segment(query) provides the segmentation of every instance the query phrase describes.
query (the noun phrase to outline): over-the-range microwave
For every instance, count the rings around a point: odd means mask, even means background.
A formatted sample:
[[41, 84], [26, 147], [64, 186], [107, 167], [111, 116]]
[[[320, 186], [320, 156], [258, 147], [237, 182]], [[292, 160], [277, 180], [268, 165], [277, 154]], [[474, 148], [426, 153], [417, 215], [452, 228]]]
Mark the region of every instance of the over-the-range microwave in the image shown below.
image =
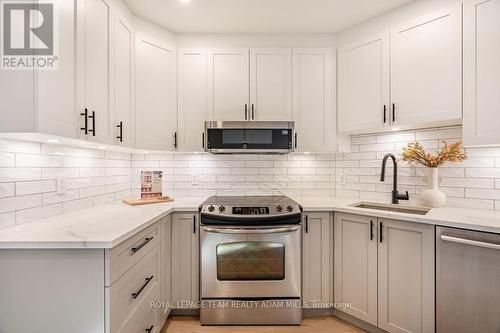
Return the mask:
[[296, 134], [294, 130], [294, 122], [259, 122], [237, 121], [207, 121], [205, 124], [205, 129], [207, 140], [206, 151], [213, 153], [266, 153], [285, 154], [293, 151], [296, 144]]

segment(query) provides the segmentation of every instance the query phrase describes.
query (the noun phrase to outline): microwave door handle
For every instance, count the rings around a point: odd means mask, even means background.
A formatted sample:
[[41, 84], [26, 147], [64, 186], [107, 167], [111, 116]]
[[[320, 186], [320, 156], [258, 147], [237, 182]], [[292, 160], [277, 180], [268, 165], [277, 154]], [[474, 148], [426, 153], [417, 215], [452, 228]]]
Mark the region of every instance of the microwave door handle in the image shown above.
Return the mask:
[[203, 227], [203, 231], [212, 233], [231, 234], [263, 234], [282, 233], [293, 232], [298, 231], [299, 227], [291, 227], [269, 228], [223, 228]]

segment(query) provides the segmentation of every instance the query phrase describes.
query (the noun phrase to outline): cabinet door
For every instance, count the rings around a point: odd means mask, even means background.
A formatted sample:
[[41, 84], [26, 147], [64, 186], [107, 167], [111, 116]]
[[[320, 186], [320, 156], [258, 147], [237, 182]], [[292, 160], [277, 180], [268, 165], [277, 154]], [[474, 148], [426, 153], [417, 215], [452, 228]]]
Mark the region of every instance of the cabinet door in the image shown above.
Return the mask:
[[175, 93], [175, 87], [176, 77], [174, 69], [175, 59], [175, 50], [164, 44], [142, 35], [136, 35], [135, 56], [135, 115], [135, 135], [136, 147], [145, 149], [174, 150], [174, 136], [177, 130], [177, 113]]
[[421, 125], [430, 125], [438, 123], [449, 124], [459, 123], [462, 117], [462, 26], [461, 3], [457, 3], [451, 6], [405, 24], [391, 30], [391, 94], [394, 105], [393, 116], [396, 125], [415, 127]]
[[207, 87], [207, 110], [209, 119], [218, 121], [227, 120], [249, 120], [249, 50], [245, 48], [239, 49], [209, 49], [207, 52], [208, 56], [207, 71], [208, 78]]
[[309, 308], [328, 307], [332, 300], [333, 288], [333, 278], [332, 274], [333, 264], [333, 230], [329, 212], [325, 213], [307, 213], [305, 216], [305, 224], [303, 230], [303, 301]]
[[199, 300], [199, 239], [198, 216], [197, 212], [190, 214], [173, 214], [172, 219], [172, 304], [174, 308], [186, 307], [197, 308], [196, 304]]
[[77, 58], [75, 50], [76, 44], [75, 34], [77, 26], [77, 22], [75, 18], [76, 9], [76, 1], [58, 0], [55, 7], [59, 27], [58, 31], [59, 45], [57, 68], [56, 70], [41, 70], [36, 72], [36, 87], [35, 92], [37, 96], [36, 104], [35, 108], [37, 113], [38, 123], [38, 131], [44, 133], [73, 138], [77, 137], [80, 132], [79, 117], [80, 111], [77, 106], [76, 91], [76, 80]]
[[281, 49], [265, 48], [260, 49], [250, 49], [250, 108], [249, 117], [251, 120], [272, 121], [286, 121], [291, 120], [292, 113], [291, 108], [291, 49], [285, 48]]
[[206, 113], [206, 49], [180, 49], [178, 53], [178, 76], [179, 80], [178, 85], [178, 114], [179, 150], [186, 151], [202, 151], [205, 145], [204, 130], [204, 124]]
[[347, 214], [336, 213], [334, 225], [335, 249], [334, 254], [335, 258], [334, 281], [335, 294], [334, 298], [336, 304], [346, 303], [352, 306], [340, 310], [350, 315], [376, 326], [377, 324], [377, 242], [376, 219], [370, 217]]
[[500, 118], [498, 114], [500, 106], [500, 0], [466, 0], [464, 4], [464, 132], [464, 140], [466, 145], [500, 145]]
[[378, 288], [379, 310], [378, 321], [379, 327], [389, 332], [434, 332], [434, 226], [391, 220], [379, 219], [379, 226], [381, 231], [378, 254]]
[[338, 93], [339, 131], [344, 132], [359, 132], [379, 129], [390, 124], [389, 109], [389, 32], [384, 32], [348, 45], [338, 49]]
[[[161, 254], [160, 270], [161, 278], [161, 299], [165, 305], [169, 305], [172, 299], [171, 288], [171, 267], [172, 251], [171, 240], [172, 242], [171, 233], [171, 217], [170, 215], [160, 220], [161, 244], [160, 242]], [[162, 327], [170, 312], [170, 307], [165, 307], [158, 310], [159, 327]]]
[[80, 69], [79, 82], [82, 86], [79, 90], [83, 97], [79, 104], [81, 109], [87, 108], [90, 116], [95, 112], [95, 119], [89, 119], [89, 130], [95, 131], [86, 136], [86, 138], [95, 141], [106, 143], [114, 143], [115, 127], [113, 116], [112, 96], [111, 53], [111, 40], [112, 14], [111, 5], [108, 0], [85, 0], [78, 2], [78, 34], [77, 39], [79, 43], [78, 55], [82, 56], [79, 65]]
[[292, 78], [293, 86], [293, 118], [296, 123], [297, 143], [296, 141], [297, 150], [302, 151], [313, 151], [317, 152], [326, 151], [332, 151], [335, 146], [336, 128], [336, 120], [332, 103], [332, 55], [330, 49], [317, 49], [310, 48], [306, 49], [293, 49], [293, 63], [292, 68], [293, 74]]
[[113, 51], [114, 75], [115, 80], [114, 89], [114, 100], [115, 140], [116, 143], [130, 147], [134, 146], [134, 133], [133, 129], [134, 119], [133, 107], [134, 103], [133, 84], [133, 48], [134, 36], [132, 27], [125, 17], [117, 14], [114, 21], [114, 47]]

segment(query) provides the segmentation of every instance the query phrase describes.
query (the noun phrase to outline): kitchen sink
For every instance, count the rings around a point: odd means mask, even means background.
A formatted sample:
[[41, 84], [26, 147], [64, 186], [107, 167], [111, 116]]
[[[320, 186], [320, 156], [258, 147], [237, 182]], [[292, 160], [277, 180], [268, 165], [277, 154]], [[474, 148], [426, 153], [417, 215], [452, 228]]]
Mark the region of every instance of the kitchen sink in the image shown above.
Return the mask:
[[404, 213], [420, 215], [425, 215], [432, 209], [426, 207], [414, 206], [390, 204], [377, 203], [365, 202], [361, 202], [353, 205], [353, 207], [360, 208], [378, 210]]

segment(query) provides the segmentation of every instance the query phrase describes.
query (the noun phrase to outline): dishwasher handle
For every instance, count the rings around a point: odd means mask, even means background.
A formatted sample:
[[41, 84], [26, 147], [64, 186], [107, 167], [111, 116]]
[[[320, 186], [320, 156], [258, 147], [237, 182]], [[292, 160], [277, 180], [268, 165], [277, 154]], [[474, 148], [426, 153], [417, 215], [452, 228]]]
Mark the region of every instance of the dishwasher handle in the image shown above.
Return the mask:
[[223, 228], [203, 227], [203, 231], [208, 232], [214, 233], [229, 234], [263, 234], [282, 233], [298, 231], [300, 227], [296, 226], [292, 227], [268, 228]]
[[461, 244], [479, 247], [484, 248], [492, 249], [496, 250], [500, 250], [500, 245], [487, 242], [484, 242], [478, 241], [462, 238], [449, 236], [445, 235], [441, 235], [440, 238], [444, 241]]

